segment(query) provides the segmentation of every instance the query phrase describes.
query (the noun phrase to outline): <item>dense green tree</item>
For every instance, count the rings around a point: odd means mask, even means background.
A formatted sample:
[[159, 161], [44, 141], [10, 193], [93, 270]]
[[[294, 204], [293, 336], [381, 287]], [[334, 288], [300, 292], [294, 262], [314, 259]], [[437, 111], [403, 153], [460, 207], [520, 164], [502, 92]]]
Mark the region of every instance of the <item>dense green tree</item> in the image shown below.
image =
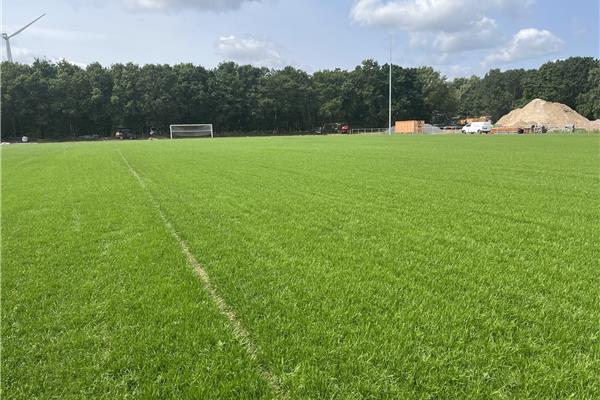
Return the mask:
[[142, 67], [139, 73], [139, 78], [137, 82], [140, 95], [140, 102], [139, 107], [143, 116], [144, 128], [146, 132], [152, 127], [154, 128], [158, 127], [163, 128], [169, 125], [171, 121], [180, 121], [181, 117], [173, 89], [176, 85], [177, 79], [172, 67], [168, 65], [155, 65], [149, 64]]
[[142, 92], [139, 87], [138, 82], [140, 74], [140, 67], [131, 63], [126, 64], [116, 64], [111, 67], [111, 76], [113, 83], [112, 93], [110, 99], [112, 122], [113, 127], [127, 127], [139, 132], [143, 131], [145, 124], [145, 119], [142, 113]]
[[[430, 122], [430, 116], [427, 115], [427, 109], [424, 96], [427, 91], [425, 82], [421, 81], [419, 75], [419, 70], [412, 68], [404, 68], [397, 66], [393, 66], [392, 73], [392, 123], [396, 120], [419, 119], [426, 119]], [[381, 89], [385, 91], [385, 102], [382, 110], [385, 123], [383, 126], [387, 126], [388, 117], [387, 110], [388, 92], [387, 84]], [[389, 79], [389, 64], [382, 69], [385, 71], [385, 79]], [[431, 110], [436, 109], [432, 105]]]
[[388, 81], [386, 72], [375, 60], [366, 60], [359, 66], [357, 66], [351, 74], [351, 84], [354, 88], [353, 98], [350, 104], [351, 122], [369, 127], [379, 127], [387, 125]]
[[524, 70], [513, 70], [502, 72], [496, 68], [487, 73], [481, 82], [480, 91], [480, 100], [482, 114], [489, 115], [495, 121], [518, 106], [522, 105], [523, 90], [522, 89], [524, 81], [528, 73]]
[[[139, 134], [153, 127], [166, 132], [170, 123], [213, 123], [217, 132], [230, 133], [253, 132], [260, 133], [309, 131], [327, 122], [347, 122], [356, 127], [386, 127], [388, 119], [388, 81], [389, 65], [379, 65], [375, 60], [366, 60], [352, 70], [325, 70], [310, 74], [292, 67], [275, 70], [227, 62], [209, 70], [192, 64], [156, 65], [116, 64], [106, 68], [95, 62], [84, 68], [62, 61], [55, 63], [38, 59], [32, 65], [4, 62], [1, 66], [2, 133], [4, 137], [27, 135], [42, 138], [64, 138], [87, 134], [110, 135], [118, 126], [127, 127]], [[458, 78], [450, 81], [430, 67], [409, 68], [393, 65], [393, 119], [421, 119], [435, 123], [445, 123], [452, 117], [491, 115], [495, 119], [535, 98], [563, 102], [590, 118], [600, 118], [600, 60], [591, 58], [577, 57], [545, 64], [538, 70], [491, 70], [483, 77]]]
[[457, 105], [456, 93], [449, 87], [444, 76], [430, 67], [422, 67], [417, 70], [417, 79], [421, 89], [421, 96], [423, 104], [421, 118], [429, 120], [442, 123], [450, 119], [456, 113]]
[[580, 113], [592, 120], [600, 119], [600, 66], [590, 70], [588, 80], [589, 90], [580, 94], [577, 99], [578, 109]]
[[208, 83], [209, 101], [209, 105], [214, 124], [226, 130], [235, 130], [239, 125], [239, 119], [243, 106], [241, 103], [241, 97], [237, 94], [241, 93], [241, 83], [239, 79], [237, 65], [231, 62], [227, 62], [219, 65], [215, 70], [211, 71]]
[[31, 111], [31, 118], [28, 122], [29, 128], [26, 132], [29, 135], [37, 135], [43, 138], [52, 133], [56, 135], [69, 135], [61, 130], [61, 126], [54, 126], [60, 118], [52, 114], [57, 110], [54, 106], [59, 100], [53, 92], [55, 88], [53, 84], [57, 79], [56, 72], [56, 66], [48, 61], [37, 60], [32, 64], [31, 73], [25, 85], [26, 95], [28, 101], [23, 105]]
[[17, 135], [23, 135], [31, 131], [34, 111], [31, 106], [32, 97], [30, 93], [31, 77], [31, 66], [14, 63], [3, 63], [1, 76], [2, 82], [1, 86], [2, 130], [3, 134], [10, 133]]
[[111, 101], [113, 82], [109, 71], [98, 63], [94, 63], [87, 66], [86, 71], [86, 75], [89, 82], [89, 90], [88, 97], [85, 101], [85, 115], [88, 119], [88, 126], [96, 131], [97, 134], [105, 135], [111, 132]]
[[258, 110], [263, 121], [263, 126], [277, 132], [285, 132], [306, 130], [311, 128], [315, 122], [314, 116], [317, 110], [313, 99], [309, 75], [305, 72], [288, 66], [278, 71], [271, 71], [261, 78], [258, 90]]
[[78, 66], [69, 63], [65, 61], [60, 61], [55, 67], [55, 78], [49, 82], [49, 88], [52, 100], [48, 104], [51, 109], [51, 118], [49, 121], [54, 128], [54, 134], [59, 134], [71, 136], [79, 132], [84, 132], [87, 128], [84, 124], [88, 114], [85, 106], [89, 100], [91, 91], [91, 85], [83, 69]]
[[524, 82], [524, 92], [523, 96], [526, 102], [536, 98], [540, 98], [544, 100], [563, 103], [574, 109], [578, 108], [578, 98], [582, 93], [586, 93], [591, 90], [593, 82], [590, 82], [589, 78], [591, 70], [600, 66], [600, 61], [590, 57], [573, 57], [568, 59], [544, 64]]
[[317, 120], [319, 124], [334, 121], [338, 121], [342, 122], [350, 120], [349, 109], [353, 95], [353, 86], [349, 84], [350, 78], [350, 73], [341, 69], [318, 71], [312, 76], [312, 85], [318, 106], [317, 115]]
[[476, 76], [472, 76], [469, 78], [457, 78], [448, 85], [455, 94], [455, 98], [457, 99], [457, 116], [462, 117], [467, 117], [480, 116], [484, 113], [483, 109], [484, 107], [483, 103], [485, 96], [483, 92], [483, 88], [482, 79]]
[[524, 94], [524, 83], [531, 75], [533, 71], [527, 71], [522, 69], [505, 71], [503, 72], [498, 69], [492, 69], [482, 78], [475, 76], [468, 78], [458, 78], [451, 82], [449, 86], [454, 93], [457, 103], [456, 109], [459, 117], [468, 117], [491, 116], [493, 120], [496, 120], [516, 107], [520, 107], [528, 102], [523, 98]]
[[173, 67], [173, 72], [175, 76], [174, 86], [169, 90], [172, 92], [175, 103], [176, 110], [176, 114], [179, 118], [176, 123], [188, 124], [200, 121], [208, 121], [209, 117], [208, 104], [209, 104], [207, 83], [208, 79], [208, 71], [203, 67], [190, 64], [178, 64]]

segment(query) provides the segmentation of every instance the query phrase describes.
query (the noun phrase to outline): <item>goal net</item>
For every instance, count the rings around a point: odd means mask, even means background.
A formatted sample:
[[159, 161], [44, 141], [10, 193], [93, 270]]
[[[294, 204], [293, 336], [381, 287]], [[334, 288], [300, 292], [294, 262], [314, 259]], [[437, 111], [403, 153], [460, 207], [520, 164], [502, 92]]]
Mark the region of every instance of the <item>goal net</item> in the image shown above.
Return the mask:
[[209, 137], [213, 138], [213, 124], [182, 124], [180, 125], [170, 125], [170, 135], [171, 139], [179, 137]]

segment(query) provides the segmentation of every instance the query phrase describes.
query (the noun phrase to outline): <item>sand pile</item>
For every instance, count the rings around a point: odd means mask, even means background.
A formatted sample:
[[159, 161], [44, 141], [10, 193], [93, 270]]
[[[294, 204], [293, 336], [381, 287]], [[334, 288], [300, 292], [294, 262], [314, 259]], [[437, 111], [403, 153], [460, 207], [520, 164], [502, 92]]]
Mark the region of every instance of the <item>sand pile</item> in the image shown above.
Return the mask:
[[588, 124], [587, 129], [589, 131], [596, 131], [596, 132], [600, 131], [600, 119], [599, 119], [595, 121], [592, 121]]
[[529, 127], [533, 125], [542, 125], [551, 130], [556, 129], [561, 129], [568, 125], [573, 124], [576, 128], [593, 129], [596, 124], [596, 129], [600, 129], [600, 122], [596, 121], [592, 122], [564, 104], [549, 102], [539, 99], [535, 99], [523, 108], [514, 110], [500, 119], [495, 125], [503, 127]]

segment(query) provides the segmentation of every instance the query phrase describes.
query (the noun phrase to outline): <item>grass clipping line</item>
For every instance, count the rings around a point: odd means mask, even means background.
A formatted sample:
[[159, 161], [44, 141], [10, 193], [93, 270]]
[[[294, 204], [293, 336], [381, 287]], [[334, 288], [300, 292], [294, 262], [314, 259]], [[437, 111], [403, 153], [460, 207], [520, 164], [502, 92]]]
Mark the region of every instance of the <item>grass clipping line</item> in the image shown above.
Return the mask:
[[180, 246], [183, 253], [187, 259], [189, 264], [200, 278], [207, 293], [222, 315], [228, 319], [233, 334], [238, 341], [244, 348], [249, 357], [257, 364], [260, 374], [270, 386], [277, 398], [286, 399], [289, 398], [280, 385], [277, 378], [265, 367], [260, 362], [258, 358], [258, 351], [257, 347], [252, 340], [248, 331], [244, 328], [233, 310], [218, 293], [205, 269], [197, 260], [192, 253], [188, 245], [180, 236], [161, 208], [159, 203], [154, 197], [146, 185], [143, 179], [127, 160], [120, 150], [117, 150], [131, 174], [135, 177], [139, 184], [151, 201], [152, 205], [156, 208], [163, 223], [168, 232], [176, 239]]

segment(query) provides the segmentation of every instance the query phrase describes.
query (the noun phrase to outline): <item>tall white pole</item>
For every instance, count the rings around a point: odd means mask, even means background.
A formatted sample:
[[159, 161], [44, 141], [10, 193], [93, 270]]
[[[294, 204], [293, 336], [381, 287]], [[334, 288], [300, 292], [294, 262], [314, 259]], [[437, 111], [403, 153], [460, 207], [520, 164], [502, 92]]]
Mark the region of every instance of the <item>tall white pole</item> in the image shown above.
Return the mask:
[[388, 134], [392, 136], [392, 56], [393, 40], [393, 36], [394, 35], [390, 34], [390, 49], [389, 72], [389, 102], [388, 107], [389, 105], [388, 124]]
[[10, 44], [10, 39], [7, 37], [5, 37], [6, 44], [7, 60], [12, 63], [13, 61], [11, 49]]

